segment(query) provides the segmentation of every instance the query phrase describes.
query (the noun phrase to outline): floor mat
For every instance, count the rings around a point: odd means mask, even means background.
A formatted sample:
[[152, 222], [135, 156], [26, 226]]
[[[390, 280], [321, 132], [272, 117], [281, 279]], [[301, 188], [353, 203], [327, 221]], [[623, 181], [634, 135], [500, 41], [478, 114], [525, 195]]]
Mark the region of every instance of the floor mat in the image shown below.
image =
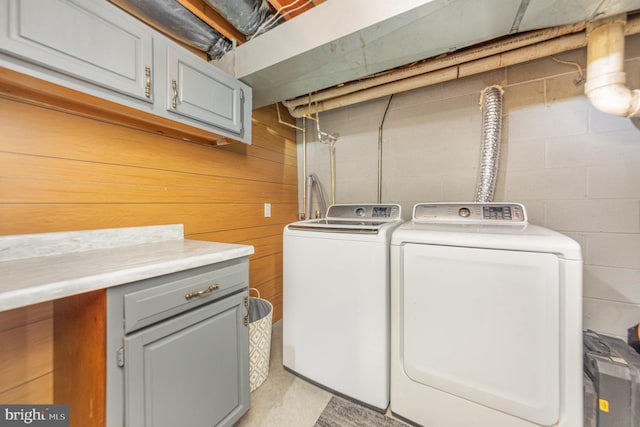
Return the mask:
[[402, 423], [375, 411], [339, 397], [333, 396], [325, 408], [316, 422], [314, 427], [406, 427], [406, 424]]

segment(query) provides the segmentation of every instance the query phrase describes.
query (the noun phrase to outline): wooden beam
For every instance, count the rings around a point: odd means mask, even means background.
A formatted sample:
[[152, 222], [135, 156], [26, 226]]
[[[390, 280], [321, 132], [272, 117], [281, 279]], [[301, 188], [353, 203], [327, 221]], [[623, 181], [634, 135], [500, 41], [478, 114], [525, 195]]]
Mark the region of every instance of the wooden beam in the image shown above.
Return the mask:
[[206, 4], [203, 0], [177, 0], [180, 4], [191, 12], [207, 24], [215, 29], [224, 36], [232, 40], [235, 39], [238, 45], [246, 41], [246, 37], [217, 12]]
[[[287, 11], [294, 9], [299, 6], [305, 3], [306, 0], [268, 0], [270, 4], [274, 7], [276, 11], [286, 6], [292, 6], [282, 11], [282, 13], [287, 13]], [[300, 9], [293, 12], [284, 16], [284, 20], [288, 20], [305, 12], [317, 5], [325, 1], [326, 0], [312, 0], [312, 2], [306, 5]]]

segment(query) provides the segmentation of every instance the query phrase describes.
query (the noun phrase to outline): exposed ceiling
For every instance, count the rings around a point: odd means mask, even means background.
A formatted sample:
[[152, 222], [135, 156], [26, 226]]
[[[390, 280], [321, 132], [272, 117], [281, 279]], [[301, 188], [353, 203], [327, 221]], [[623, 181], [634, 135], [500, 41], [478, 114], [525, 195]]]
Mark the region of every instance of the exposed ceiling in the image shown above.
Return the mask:
[[[582, 22], [640, 9], [640, 0], [407, 0], [399, 1], [377, 0], [268, 0], [272, 14], [284, 7], [283, 13], [302, 5], [300, 9], [282, 17], [279, 24], [267, 32], [249, 40], [209, 5], [240, 0], [152, 0], [156, 2], [177, 2], [225, 37], [235, 40], [236, 45], [214, 63], [252, 87], [254, 108], [297, 97], [421, 60], [445, 54], [501, 37], [538, 29]], [[150, 0], [110, 0], [116, 3], [143, 3]], [[241, 0], [247, 2], [261, 2], [261, 0]]]

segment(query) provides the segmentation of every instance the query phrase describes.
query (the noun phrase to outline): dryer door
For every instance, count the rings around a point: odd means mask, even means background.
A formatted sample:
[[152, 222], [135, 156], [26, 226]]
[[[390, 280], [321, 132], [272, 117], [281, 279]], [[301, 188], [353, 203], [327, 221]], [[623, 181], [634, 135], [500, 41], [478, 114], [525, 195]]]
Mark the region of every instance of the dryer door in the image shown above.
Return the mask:
[[414, 381], [464, 399], [543, 425], [555, 424], [559, 418], [559, 265], [557, 257], [553, 254], [413, 244], [406, 244], [403, 253], [404, 280], [401, 291], [401, 348], [405, 372]]

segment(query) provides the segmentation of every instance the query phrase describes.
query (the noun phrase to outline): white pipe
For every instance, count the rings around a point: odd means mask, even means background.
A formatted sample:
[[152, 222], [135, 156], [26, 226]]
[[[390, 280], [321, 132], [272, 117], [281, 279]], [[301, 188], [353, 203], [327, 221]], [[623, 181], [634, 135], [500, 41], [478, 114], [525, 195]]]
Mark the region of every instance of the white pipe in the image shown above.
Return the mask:
[[640, 117], [640, 90], [631, 90], [626, 85], [626, 75], [624, 71], [624, 40], [626, 20], [626, 15], [620, 15], [589, 23], [587, 27], [587, 80], [585, 84], [585, 93], [595, 108], [601, 111], [612, 115], [628, 117]]
[[[304, 107], [296, 107], [288, 109], [293, 117], [302, 117], [310, 114], [338, 108], [414, 89], [461, 78], [518, 64], [568, 51], [585, 47], [587, 43], [587, 37], [584, 31], [565, 35], [528, 46], [521, 47], [508, 51], [443, 68], [406, 78], [400, 78], [372, 87], [347, 94], [325, 99], [323, 92], [319, 92], [316, 99], [324, 99], [326, 100], [310, 103]], [[625, 36], [640, 33], [640, 16], [630, 17], [624, 30]], [[400, 73], [394, 73], [387, 77], [391, 79], [403, 75]], [[297, 102], [287, 104], [292, 105], [299, 103]]]
[[291, 111], [297, 107], [334, 98], [377, 86], [457, 65], [509, 51], [566, 35], [583, 31], [585, 27], [585, 23], [578, 23], [515, 35], [507, 39], [447, 54], [446, 56], [426, 60], [410, 67], [404, 67], [385, 73], [314, 93], [281, 102]]

